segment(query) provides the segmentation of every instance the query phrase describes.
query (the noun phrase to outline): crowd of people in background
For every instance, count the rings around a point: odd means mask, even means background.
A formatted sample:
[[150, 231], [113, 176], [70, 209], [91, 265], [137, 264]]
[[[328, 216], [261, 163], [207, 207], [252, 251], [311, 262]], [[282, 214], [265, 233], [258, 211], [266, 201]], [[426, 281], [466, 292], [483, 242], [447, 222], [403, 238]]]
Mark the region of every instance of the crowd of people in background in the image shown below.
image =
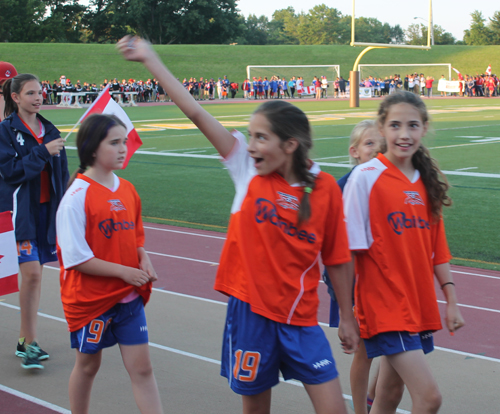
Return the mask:
[[[276, 76], [253, 77], [252, 80], [246, 78], [242, 84], [245, 99], [288, 99], [301, 98], [306, 95], [314, 95], [316, 99], [327, 98], [330, 84], [326, 76], [314, 77], [308, 86], [301, 75], [297, 77], [293, 76], [288, 80], [284, 77]], [[336, 98], [346, 97], [346, 90], [348, 90], [348, 81], [341, 77], [337, 77], [333, 84], [333, 97]], [[315, 87], [312, 89], [308, 88], [309, 85]]]
[[460, 97], [491, 97], [500, 95], [500, 79], [495, 74], [487, 73], [472, 75], [467, 74], [464, 76], [459, 72], [457, 70], [459, 85], [459, 91], [458, 93]]
[[[82, 93], [79, 103], [88, 104], [93, 102], [101, 91], [110, 83], [110, 92], [123, 102], [128, 102], [132, 98], [136, 102], [166, 102], [171, 100], [156, 79], [139, 80], [131, 79], [119, 81], [115, 78], [109, 81], [105, 78], [102, 84], [82, 82], [78, 80], [74, 83], [68, 78], [62, 76], [52, 83], [48, 80], [42, 81], [44, 104], [60, 104], [63, 92]], [[327, 81], [326, 76], [314, 77], [308, 86], [316, 87], [312, 89], [307, 88], [302, 76], [287, 78], [275, 75], [268, 77], [255, 77], [251, 80], [246, 78], [241, 85], [244, 99], [290, 99], [313, 95], [318, 99], [330, 97], [337, 98], [345, 98], [349, 96], [349, 81], [340, 76], [332, 82]], [[361, 80], [359, 86], [365, 88], [372, 88], [373, 96], [381, 96], [390, 95], [399, 90], [405, 90], [429, 98], [433, 96], [433, 88], [439, 80], [445, 80], [444, 74], [437, 81], [431, 76], [426, 76], [422, 73], [413, 73], [403, 76], [396, 74], [385, 78], [369, 76]], [[184, 78], [182, 84], [196, 100], [223, 100], [231, 98], [235, 98], [240, 89], [240, 84], [230, 80], [225, 76], [216, 80], [212, 78]], [[459, 97], [487, 97], [500, 95], [500, 80], [495, 74], [489, 74], [463, 75], [458, 72], [459, 89]], [[446, 96], [447, 92], [442, 91], [440, 96]], [[328, 94], [329, 87], [332, 86], [332, 93]], [[450, 94], [456, 96], [456, 91]], [[453, 77], [452, 81], [458, 80]]]

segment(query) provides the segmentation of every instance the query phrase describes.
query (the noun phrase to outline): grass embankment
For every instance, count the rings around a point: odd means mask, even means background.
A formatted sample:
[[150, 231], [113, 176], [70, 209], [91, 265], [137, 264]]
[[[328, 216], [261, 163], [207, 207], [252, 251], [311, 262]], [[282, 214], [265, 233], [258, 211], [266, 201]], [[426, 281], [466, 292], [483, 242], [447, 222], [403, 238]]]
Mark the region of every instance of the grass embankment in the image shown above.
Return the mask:
[[[226, 75], [231, 79], [242, 82], [246, 75], [246, 65], [324, 65], [333, 64], [340, 65], [342, 76], [348, 77], [355, 61], [362, 49], [357, 47], [331, 45], [303, 46], [255, 46], [203, 45], [161, 45], [155, 47], [163, 60], [177, 77], [199, 77], [217, 78]], [[110, 79], [116, 77], [120, 80], [124, 78], [147, 79], [151, 76], [142, 65], [124, 61], [117, 52], [114, 45], [86, 44], [37, 44], [3, 43], [0, 47], [0, 60], [12, 62], [20, 72], [28, 72], [36, 74], [42, 79], [55, 80], [63, 74], [73, 80], [102, 83], [105, 78]], [[361, 64], [450, 63], [464, 74], [483, 73], [488, 65], [500, 61], [500, 46], [434, 46], [431, 50], [393, 49], [377, 49], [369, 52], [362, 59]]]

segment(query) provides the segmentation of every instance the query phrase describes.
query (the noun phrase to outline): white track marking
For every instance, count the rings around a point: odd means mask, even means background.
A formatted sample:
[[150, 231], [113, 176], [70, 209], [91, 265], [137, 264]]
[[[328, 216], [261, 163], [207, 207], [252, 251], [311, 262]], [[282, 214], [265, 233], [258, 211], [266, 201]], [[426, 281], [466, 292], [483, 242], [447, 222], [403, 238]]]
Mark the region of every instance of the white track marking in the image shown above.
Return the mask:
[[178, 256], [160, 253], [153, 252], [147, 251], [148, 254], [166, 257], [182, 260], [191, 261], [206, 264], [214, 265], [219, 265], [219, 263], [215, 262], [206, 261], [192, 258]]
[[452, 273], [462, 274], [474, 276], [488, 278], [500, 280], [500, 277], [495, 276], [487, 275], [480, 274], [467, 272], [454, 270], [451, 270]]
[[[38, 405], [54, 411], [63, 414], [71, 414], [71, 411], [43, 400], [37, 398], [32, 396], [13, 389], [0, 384], [0, 391], [2, 391], [15, 396], [24, 400], [29, 401]], [[20, 410], [23, 411], [25, 410]]]
[[457, 136], [454, 138], [467, 138], [474, 139], [481, 138], [484, 136]]
[[226, 240], [226, 237], [217, 236], [201, 234], [183, 231], [174, 230], [168, 229], [164, 229], [146, 226], [142, 226], [146, 229], [149, 229], [159, 231], [169, 232], [181, 234], [190, 235], [201, 237], [211, 238], [223, 240]]
[[478, 169], [478, 167], [468, 167], [464, 168], [457, 169], [454, 171], [462, 171], [474, 169]]
[[[493, 309], [489, 308], [479, 307], [470, 305], [462, 304], [458, 303], [457, 306], [462, 307], [473, 309], [480, 310], [497, 313], [500, 313], [500, 310]], [[446, 301], [438, 300], [437, 301], [439, 303], [444, 304], [448, 303]]]

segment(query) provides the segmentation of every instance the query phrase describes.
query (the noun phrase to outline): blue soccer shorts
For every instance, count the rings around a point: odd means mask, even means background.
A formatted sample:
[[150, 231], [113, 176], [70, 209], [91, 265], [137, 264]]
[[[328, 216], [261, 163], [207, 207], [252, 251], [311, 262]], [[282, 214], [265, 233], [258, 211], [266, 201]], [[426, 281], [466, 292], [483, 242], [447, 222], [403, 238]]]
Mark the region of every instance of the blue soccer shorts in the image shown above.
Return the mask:
[[254, 395], [265, 391], [278, 384], [280, 370], [285, 380], [295, 379], [307, 384], [320, 384], [337, 378], [338, 374], [329, 343], [322, 329], [318, 325], [308, 327], [294, 326], [276, 322], [252, 312], [249, 304], [231, 296], [229, 302], [223, 340], [222, 354], [221, 375], [227, 378], [231, 389], [238, 394], [247, 395]]
[[433, 334], [431, 331], [425, 331], [420, 333], [396, 332], [384, 332], [364, 340], [368, 358], [372, 358], [384, 355], [392, 355], [403, 352], [422, 349], [425, 354], [434, 351]]
[[128, 303], [118, 303], [99, 317], [95, 318], [85, 326], [77, 331], [71, 333], [71, 347], [78, 349], [80, 353], [94, 354], [105, 348], [113, 346], [118, 343], [124, 345], [136, 345], [148, 343], [148, 331], [144, 309], [143, 300], [141, 296]]
[[37, 239], [17, 241], [18, 258], [19, 264], [33, 261], [37, 261], [43, 265], [44, 263], [57, 261], [58, 259], [56, 252], [56, 244], [52, 245], [48, 243], [47, 238], [48, 229], [47, 228], [48, 217], [47, 215], [48, 203], [42, 203], [40, 206], [39, 222], [36, 231]]

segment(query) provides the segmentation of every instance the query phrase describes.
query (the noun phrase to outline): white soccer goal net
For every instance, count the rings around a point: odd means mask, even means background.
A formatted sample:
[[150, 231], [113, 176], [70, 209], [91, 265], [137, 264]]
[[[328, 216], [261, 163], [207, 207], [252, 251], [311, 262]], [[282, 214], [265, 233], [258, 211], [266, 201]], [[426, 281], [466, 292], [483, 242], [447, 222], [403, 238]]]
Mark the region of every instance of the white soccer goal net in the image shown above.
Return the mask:
[[452, 66], [448, 63], [441, 63], [437, 64], [359, 64], [360, 80], [363, 80], [372, 76], [373, 78], [385, 80], [386, 78], [390, 78], [399, 75], [403, 82], [407, 75], [418, 73], [419, 77], [422, 73], [426, 79], [429, 75], [434, 78], [433, 87], [433, 94], [437, 93], [438, 80], [443, 76], [448, 80], [452, 80]]
[[328, 94], [331, 95], [333, 88], [332, 84], [340, 75], [340, 65], [295, 65], [261, 66], [253, 66], [249, 65], [247, 68], [247, 78], [251, 81], [254, 77], [263, 79], [267, 76], [268, 80], [273, 76], [279, 76], [282, 80], [284, 77], [287, 81], [293, 78], [303, 77], [304, 82], [304, 86], [310, 86], [316, 75], [321, 82], [321, 76], [326, 76], [329, 86]]

